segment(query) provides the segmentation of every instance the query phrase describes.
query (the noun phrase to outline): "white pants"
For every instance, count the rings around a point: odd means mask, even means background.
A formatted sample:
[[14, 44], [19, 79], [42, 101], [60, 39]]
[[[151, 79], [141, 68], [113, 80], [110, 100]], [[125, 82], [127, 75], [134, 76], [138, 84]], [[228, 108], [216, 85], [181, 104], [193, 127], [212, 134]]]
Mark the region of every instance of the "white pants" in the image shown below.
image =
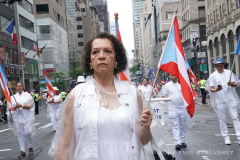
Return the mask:
[[56, 109], [50, 109], [51, 122], [52, 122], [53, 127], [54, 131], [57, 127], [58, 113], [60, 108]]
[[237, 137], [237, 138], [240, 142], [240, 123], [238, 117], [237, 105], [236, 101], [229, 101], [217, 105], [218, 112], [218, 116], [220, 125], [220, 130], [222, 135], [224, 139], [229, 139], [228, 133], [228, 129], [226, 125], [226, 111], [227, 109], [229, 113], [231, 118], [233, 121], [234, 126]]
[[182, 109], [169, 109], [169, 118], [171, 122], [172, 126], [172, 130], [174, 141], [175, 141], [175, 145], [183, 143], [185, 143], [185, 139], [186, 125], [186, 110]]
[[18, 136], [18, 139], [21, 151], [25, 152], [25, 135], [28, 143], [28, 148], [32, 147], [33, 139], [33, 125], [34, 125], [32, 121], [29, 121], [24, 124], [22, 123], [17, 123], [15, 122], [16, 127]]

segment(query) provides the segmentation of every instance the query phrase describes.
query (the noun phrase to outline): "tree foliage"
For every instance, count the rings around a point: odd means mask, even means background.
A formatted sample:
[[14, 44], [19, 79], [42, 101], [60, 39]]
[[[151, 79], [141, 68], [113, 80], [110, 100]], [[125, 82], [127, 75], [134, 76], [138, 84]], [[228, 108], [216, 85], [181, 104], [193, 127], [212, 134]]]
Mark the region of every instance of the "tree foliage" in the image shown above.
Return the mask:
[[[77, 59], [74, 61], [75, 65], [75, 77], [77, 77], [81, 75], [83, 75], [84, 71], [83, 67], [79, 64], [82, 64], [82, 62], [83, 64], [82, 59], [78, 58], [80, 59]], [[70, 67], [70, 69], [69, 73], [70, 77], [74, 77], [74, 69], [72, 64]]]
[[130, 71], [133, 76], [138, 69], [138, 65], [137, 64], [135, 65], [128, 70]]

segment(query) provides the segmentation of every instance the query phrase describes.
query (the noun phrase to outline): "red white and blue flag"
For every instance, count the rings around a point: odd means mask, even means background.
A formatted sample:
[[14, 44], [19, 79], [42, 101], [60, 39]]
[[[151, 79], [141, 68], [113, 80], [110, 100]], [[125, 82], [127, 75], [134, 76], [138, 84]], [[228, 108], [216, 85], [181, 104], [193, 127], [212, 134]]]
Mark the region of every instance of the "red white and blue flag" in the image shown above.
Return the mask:
[[[236, 49], [236, 55], [240, 56], [240, 34], [239, 36], [238, 43]], [[240, 0], [239, 0], [239, 1], [240, 1]]]
[[12, 105], [11, 101], [11, 97], [9, 92], [7, 84], [8, 82], [8, 80], [2, 67], [0, 63], [0, 81], [3, 92], [7, 101], [10, 105]]
[[196, 78], [192, 70], [191, 69], [191, 68], [186, 58], [185, 58], [187, 69], [188, 70], [190, 79], [193, 84], [198, 85], [197, 79]]
[[15, 46], [18, 42], [17, 36], [16, 32], [14, 19], [12, 19], [10, 23], [6, 29], [7, 32], [11, 34], [13, 43]]
[[195, 104], [193, 98], [193, 92], [190, 81], [187, 71], [186, 61], [184, 55], [181, 39], [180, 34], [177, 17], [176, 18], [176, 13], [173, 17], [173, 19], [169, 33], [165, 46], [164, 50], [161, 56], [158, 66], [159, 69], [175, 76], [178, 78], [179, 83], [181, 86], [182, 93], [184, 101], [184, 105], [187, 109], [190, 116], [193, 117], [195, 109]]
[[[119, 73], [119, 77], [121, 81], [127, 81], [131, 83], [130, 72], [128, 66], [125, 70]], [[116, 33], [116, 37], [122, 42], [121, 36], [120, 33], [118, 22], [118, 20], [115, 20]]]
[[47, 92], [49, 97], [52, 98], [54, 96], [55, 92], [55, 90], [54, 90], [50, 80], [47, 75], [47, 73], [45, 68], [43, 65], [43, 73], [46, 84]]

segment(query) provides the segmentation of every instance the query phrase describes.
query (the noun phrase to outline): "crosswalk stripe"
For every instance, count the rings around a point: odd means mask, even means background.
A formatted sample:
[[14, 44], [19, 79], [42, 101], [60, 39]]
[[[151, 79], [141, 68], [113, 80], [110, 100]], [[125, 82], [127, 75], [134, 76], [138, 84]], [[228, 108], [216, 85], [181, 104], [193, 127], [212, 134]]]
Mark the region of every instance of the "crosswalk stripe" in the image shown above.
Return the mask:
[[208, 158], [210, 157], [206, 156], [203, 156], [201, 157], [205, 160], [212, 160]]
[[37, 129], [44, 129], [49, 127], [52, 126], [52, 123], [49, 123], [45, 125]]
[[13, 149], [3, 149], [1, 150], [0, 151], [0, 152], [5, 151], [9, 151]]
[[9, 128], [7, 129], [1, 130], [0, 133], [4, 132], [8, 130], [9, 130]]

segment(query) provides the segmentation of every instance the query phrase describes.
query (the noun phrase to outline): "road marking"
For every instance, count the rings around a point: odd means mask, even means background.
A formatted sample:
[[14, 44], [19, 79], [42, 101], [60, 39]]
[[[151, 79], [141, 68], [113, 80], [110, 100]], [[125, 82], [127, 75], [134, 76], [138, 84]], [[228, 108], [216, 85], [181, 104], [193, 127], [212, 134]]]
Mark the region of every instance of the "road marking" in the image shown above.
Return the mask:
[[35, 123], [35, 126], [39, 125], [41, 123]]
[[[227, 134], [230, 136], [236, 136], [236, 134]], [[222, 136], [222, 134], [215, 134], [215, 136]]]
[[0, 133], [4, 132], [8, 130], [9, 130], [9, 128], [7, 129], [1, 130]]
[[168, 145], [176, 145], [174, 144], [165, 144]]
[[201, 157], [205, 160], [212, 160], [208, 158], [208, 156], [203, 156]]
[[50, 124], [47, 124], [37, 129], [44, 129], [50, 127], [48, 126], [52, 126], [52, 123], [48, 123]]
[[200, 131], [193, 131], [196, 132], [202, 132]]
[[0, 151], [0, 152], [5, 151], [9, 151], [13, 149], [3, 149], [1, 150]]

